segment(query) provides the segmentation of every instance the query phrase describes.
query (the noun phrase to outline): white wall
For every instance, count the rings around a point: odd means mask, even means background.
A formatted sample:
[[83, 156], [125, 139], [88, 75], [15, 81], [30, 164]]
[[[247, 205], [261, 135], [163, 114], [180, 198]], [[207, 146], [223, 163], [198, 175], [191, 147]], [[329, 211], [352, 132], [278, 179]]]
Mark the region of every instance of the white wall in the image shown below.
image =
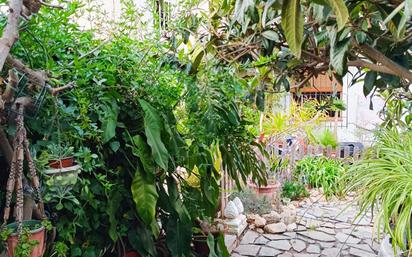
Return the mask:
[[[342, 114], [342, 119], [337, 122], [336, 127], [338, 140], [341, 142], [360, 142], [367, 146], [373, 142], [373, 132], [382, 121], [379, 114], [384, 105], [384, 100], [378, 96], [373, 96], [372, 100], [373, 106], [372, 110], [369, 108], [371, 96], [369, 94], [366, 98], [363, 93], [363, 81], [357, 83], [351, 86], [352, 75], [348, 74], [343, 78], [343, 94], [342, 98], [346, 105], [346, 110]], [[335, 125], [334, 123], [325, 124], [323, 125], [333, 129]], [[355, 75], [356, 70], [349, 70]]]

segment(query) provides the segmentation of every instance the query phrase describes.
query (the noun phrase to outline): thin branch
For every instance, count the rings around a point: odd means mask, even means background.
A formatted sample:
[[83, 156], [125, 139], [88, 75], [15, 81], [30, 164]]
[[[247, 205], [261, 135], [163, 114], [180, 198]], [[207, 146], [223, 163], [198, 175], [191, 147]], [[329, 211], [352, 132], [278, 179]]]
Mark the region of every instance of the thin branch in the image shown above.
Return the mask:
[[311, 74], [305, 78], [300, 82], [298, 83], [300, 84], [294, 85], [289, 89], [298, 88], [298, 89], [304, 86], [314, 75], [313, 73]]
[[23, 4], [23, 0], [9, 0], [9, 11], [7, 24], [0, 39], [0, 71], [2, 70], [7, 57], [9, 54], [11, 48], [19, 36], [18, 27], [19, 23], [19, 19]]

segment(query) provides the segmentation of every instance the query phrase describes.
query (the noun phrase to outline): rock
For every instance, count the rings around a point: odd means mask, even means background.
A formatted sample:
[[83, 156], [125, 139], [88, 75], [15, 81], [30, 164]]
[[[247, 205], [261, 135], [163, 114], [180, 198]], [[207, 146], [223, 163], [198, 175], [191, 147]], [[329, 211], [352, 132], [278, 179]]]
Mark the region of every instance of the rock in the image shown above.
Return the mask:
[[259, 245], [266, 245], [267, 241], [268, 242], [270, 241], [266, 238], [262, 236], [258, 237], [254, 242], [254, 244]]
[[281, 221], [282, 221], [286, 224], [290, 224], [296, 222], [296, 212], [291, 210], [284, 210], [286, 211], [282, 212], [281, 217]]
[[239, 216], [239, 212], [234, 202], [233, 201], [229, 201], [227, 204], [226, 208], [224, 210], [224, 215], [226, 218], [233, 219]]
[[240, 245], [234, 250], [238, 253], [243, 256], [256, 256], [260, 249], [260, 246], [251, 247], [250, 245]]
[[329, 242], [330, 243], [326, 242], [319, 242], [320, 246], [321, 244], [322, 249], [331, 248], [335, 245], [335, 243], [331, 243]]
[[296, 223], [292, 223], [287, 225], [287, 229], [285, 229], [289, 232], [295, 231], [297, 228], [297, 227]]
[[258, 254], [259, 257], [269, 257], [269, 256], [271, 257], [276, 256], [282, 252], [275, 249], [268, 247], [263, 246]]
[[295, 257], [319, 257], [319, 254], [314, 254], [302, 253], [298, 253], [293, 255]]
[[259, 216], [257, 216], [254, 221], [255, 226], [258, 228], [263, 228], [266, 224], [266, 219], [263, 218]]
[[351, 247], [349, 251], [350, 254], [354, 256], [363, 257], [375, 257], [376, 255], [376, 254], [369, 252], [365, 251], [352, 247]]
[[303, 251], [306, 247], [306, 243], [304, 241], [296, 239], [294, 239], [290, 241], [293, 249], [298, 252], [299, 252]]
[[332, 236], [323, 232], [315, 231], [301, 231], [297, 233], [304, 236], [305, 236], [318, 241], [329, 242], [333, 242], [335, 241], [335, 237]]
[[240, 244], [252, 244], [259, 236], [259, 234], [253, 231], [247, 231], [241, 241]]
[[322, 255], [326, 256], [327, 257], [337, 257], [341, 255], [339, 255], [340, 249], [341, 248], [337, 248], [333, 247], [335, 248], [327, 248], [322, 251]]
[[306, 225], [307, 228], [314, 229], [320, 227], [322, 225], [322, 221], [312, 219], [308, 219], [310, 220], [307, 220]]
[[334, 235], [335, 234], [335, 230], [327, 227], [320, 227], [316, 229], [319, 231], [320, 231], [324, 232], [328, 234]]
[[361, 240], [357, 238], [350, 235], [345, 234], [341, 232], [338, 232], [335, 236], [338, 241], [342, 243], [352, 244], [356, 244], [360, 242]]
[[365, 251], [369, 252], [374, 253], [374, 250], [367, 244], [354, 244], [349, 246], [351, 246], [351, 247], [359, 249]]
[[257, 232], [260, 234], [263, 234], [264, 232], [265, 231], [261, 228], [257, 228], [256, 231]]
[[287, 227], [286, 226], [284, 223], [278, 223], [274, 224], [270, 224], [265, 226], [264, 229], [267, 233], [271, 233], [274, 234], [281, 233], [285, 232]]
[[286, 252], [284, 253], [277, 256], [278, 257], [292, 257], [294, 256], [290, 253]]
[[262, 235], [270, 240], [280, 240], [289, 239], [289, 237], [284, 235], [274, 234], [264, 234]]
[[312, 244], [308, 246], [306, 250], [309, 253], [319, 253], [321, 252], [320, 249], [319, 245], [313, 244]]
[[244, 208], [243, 204], [239, 198], [240, 197], [236, 197], [233, 201], [238, 210], [238, 211], [240, 214], [244, 212]]
[[246, 215], [247, 219], [248, 224], [249, 223], [253, 223], [256, 217], [260, 215], [257, 214], [248, 214]]
[[351, 228], [351, 225], [350, 224], [341, 222], [342, 223], [339, 223], [335, 224], [335, 228], [338, 229]]
[[279, 240], [275, 241], [271, 241], [266, 245], [273, 248], [286, 251], [290, 250], [291, 246], [288, 240]]
[[269, 214], [265, 214], [261, 216], [266, 220], [267, 224], [271, 224], [280, 222], [281, 218], [281, 215], [279, 214], [275, 211], [271, 211]]

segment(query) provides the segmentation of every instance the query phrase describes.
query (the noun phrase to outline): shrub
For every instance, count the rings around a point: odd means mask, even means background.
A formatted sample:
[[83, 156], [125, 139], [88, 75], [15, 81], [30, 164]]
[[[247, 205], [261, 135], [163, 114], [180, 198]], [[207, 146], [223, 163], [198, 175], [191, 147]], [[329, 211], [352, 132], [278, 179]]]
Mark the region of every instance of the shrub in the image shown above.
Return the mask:
[[272, 209], [271, 199], [265, 196], [260, 196], [255, 193], [256, 192], [251, 189], [248, 188], [241, 191], [235, 192], [232, 194], [230, 198], [231, 200], [237, 197], [241, 200], [244, 206], [244, 209], [246, 214], [251, 213], [262, 215], [263, 214], [269, 213], [273, 208]]
[[283, 186], [282, 191], [282, 197], [284, 198], [288, 198], [292, 200], [298, 200], [308, 196], [309, 194], [305, 187], [302, 183], [298, 182], [291, 182], [287, 181]]
[[412, 205], [412, 131], [409, 131], [401, 133], [395, 130], [385, 130], [378, 133], [377, 141], [365, 154], [364, 158], [352, 166], [348, 171], [348, 175], [351, 179], [347, 190], [358, 190], [359, 194], [359, 203], [361, 207], [361, 213], [370, 209], [378, 211], [377, 220], [378, 235], [381, 235], [379, 230], [383, 227], [385, 232], [390, 234], [394, 248], [397, 246], [404, 250], [412, 243], [411, 219]]
[[324, 157], [307, 157], [297, 162], [295, 172], [295, 176], [302, 180], [309, 185], [315, 188], [322, 188], [327, 199], [333, 195], [340, 196], [343, 194], [344, 185], [343, 176], [345, 172], [345, 165], [341, 161]]

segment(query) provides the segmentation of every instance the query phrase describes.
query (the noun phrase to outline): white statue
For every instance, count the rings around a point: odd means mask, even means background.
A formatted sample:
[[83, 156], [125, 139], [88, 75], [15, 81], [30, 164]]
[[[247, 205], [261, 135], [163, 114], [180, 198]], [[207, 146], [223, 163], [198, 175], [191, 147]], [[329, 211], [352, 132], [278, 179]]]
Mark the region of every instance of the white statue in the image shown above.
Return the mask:
[[227, 204], [226, 208], [224, 210], [224, 216], [229, 219], [233, 219], [239, 216], [239, 211], [237, 207], [233, 201], [229, 201]]
[[241, 214], [244, 212], [244, 208], [243, 204], [239, 198], [237, 196], [233, 201], [236, 206], [240, 215]]

